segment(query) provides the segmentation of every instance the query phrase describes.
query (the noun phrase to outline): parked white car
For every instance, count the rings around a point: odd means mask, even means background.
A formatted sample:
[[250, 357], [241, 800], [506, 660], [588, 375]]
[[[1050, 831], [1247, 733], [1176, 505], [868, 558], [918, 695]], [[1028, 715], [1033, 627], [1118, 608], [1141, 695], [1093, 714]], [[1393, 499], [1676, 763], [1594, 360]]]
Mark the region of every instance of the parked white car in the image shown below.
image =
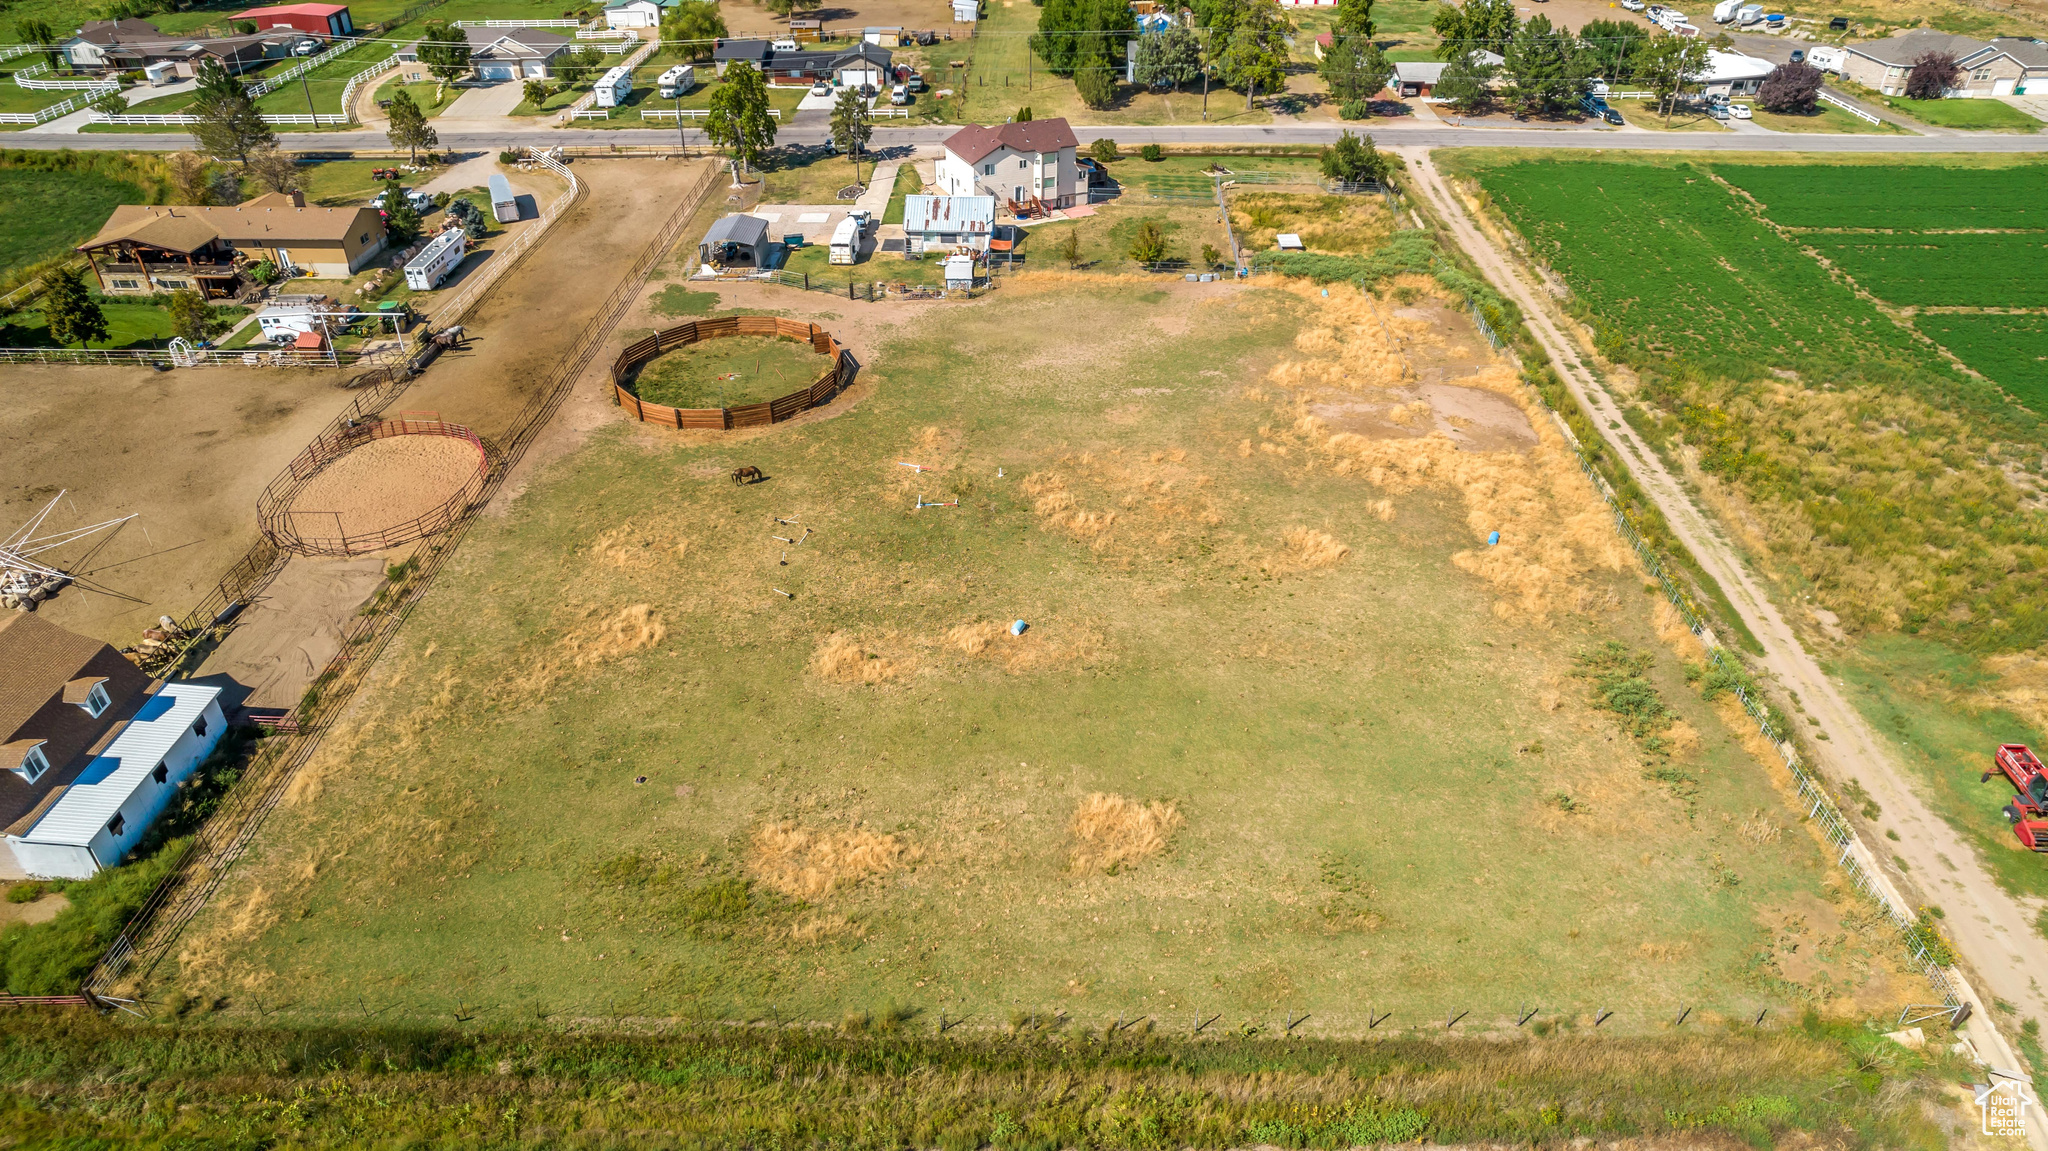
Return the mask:
[[1621, 6], [1625, 10], [1633, 12], [1640, 12], [1645, 10], [1646, 6], [1644, 0], [1620, 0]]
[[1731, 104], [1728, 109], [1734, 119], [1749, 120], [1753, 119], [1752, 107], [1744, 104]]

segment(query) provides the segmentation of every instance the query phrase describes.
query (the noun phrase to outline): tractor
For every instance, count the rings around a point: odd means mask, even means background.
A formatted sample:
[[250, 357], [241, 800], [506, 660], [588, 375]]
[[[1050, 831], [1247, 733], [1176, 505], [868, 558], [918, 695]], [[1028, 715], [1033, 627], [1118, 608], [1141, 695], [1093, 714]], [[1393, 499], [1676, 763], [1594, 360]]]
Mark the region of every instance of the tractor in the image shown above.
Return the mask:
[[1993, 767], [1980, 775], [1980, 782], [1987, 782], [1994, 774], [2003, 774], [2015, 789], [2017, 797], [2002, 810], [2023, 845], [2036, 852], [2048, 852], [2048, 769], [2029, 747], [2022, 744], [2001, 744], [1995, 754]]

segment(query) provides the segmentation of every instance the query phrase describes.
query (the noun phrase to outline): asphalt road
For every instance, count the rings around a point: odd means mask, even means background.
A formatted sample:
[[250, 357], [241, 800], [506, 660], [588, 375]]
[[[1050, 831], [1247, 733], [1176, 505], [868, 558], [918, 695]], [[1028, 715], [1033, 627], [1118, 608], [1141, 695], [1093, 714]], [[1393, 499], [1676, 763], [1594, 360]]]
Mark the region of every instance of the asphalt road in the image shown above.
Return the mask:
[[[1932, 136], [1759, 133], [1663, 133], [1645, 129], [1425, 127], [1374, 121], [1339, 125], [1074, 127], [1083, 142], [1107, 135], [1121, 144], [1328, 144], [1344, 131], [1371, 132], [1381, 145], [1410, 148], [1469, 147], [1576, 148], [1712, 151], [1765, 151], [1897, 153], [2048, 153], [2048, 132], [2031, 135], [1981, 134]], [[486, 131], [451, 131], [440, 134], [440, 147], [464, 153], [524, 146], [606, 147], [610, 145], [665, 146], [678, 142], [675, 129], [585, 129], [524, 125]], [[4, 142], [9, 147], [43, 149], [170, 151], [192, 149], [192, 138], [181, 133], [149, 134], [90, 133], [38, 135], [8, 133]], [[389, 151], [391, 145], [383, 132], [370, 130], [323, 133], [281, 133], [280, 146], [294, 152]], [[958, 129], [944, 127], [876, 128], [872, 149], [938, 144]], [[818, 145], [827, 141], [827, 127], [798, 124], [778, 132], [778, 144]], [[693, 147], [704, 143], [702, 131], [692, 128], [685, 137]]]

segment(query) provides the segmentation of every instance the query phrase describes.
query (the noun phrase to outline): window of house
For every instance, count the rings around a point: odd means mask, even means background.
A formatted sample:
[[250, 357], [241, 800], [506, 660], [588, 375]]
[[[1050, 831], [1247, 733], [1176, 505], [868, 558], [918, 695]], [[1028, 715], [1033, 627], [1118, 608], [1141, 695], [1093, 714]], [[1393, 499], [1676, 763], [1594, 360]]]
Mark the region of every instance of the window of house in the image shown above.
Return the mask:
[[1021, 169], [1028, 167], [1028, 162], [1026, 159], [1019, 157], [1017, 164], [1018, 168]]
[[153, 771], [153, 778], [160, 785], [167, 783], [168, 769], [166, 763], [160, 762]]
[[190, 287], [189, 281], [184, 280], [164, 279], [158, 279], [158, 286], [162, 288], [174, 290], [180, 290]]
[[983, 165], [983, 175], [993, 175], [995, 168], [994, 162], [991, 162]]
[[89, 715], [95, 718], [99, 717], [110, 705], [110, 698], [103, 683], [93, 685], [89, 692], [83, 706]]
[[194, 724], [193, 731], [196, 736], [205, 737], [207, 730], [207, 723], [203, 715]]
[[117, 813], [107, 825], [107, 829], [110, 834], [116, 837], [121, 836], [125, 830], [125, 817]]
[[120, 289], [135, 290], [141, 287], [140, 282], [134, 279], [122, 278], [116, 278], [111, 281], [113, 287]]
[[49, 767], [48, 761], [40, 746], [29, 749], [19, 767], [13, 770], [29, 783], [34, 783]]

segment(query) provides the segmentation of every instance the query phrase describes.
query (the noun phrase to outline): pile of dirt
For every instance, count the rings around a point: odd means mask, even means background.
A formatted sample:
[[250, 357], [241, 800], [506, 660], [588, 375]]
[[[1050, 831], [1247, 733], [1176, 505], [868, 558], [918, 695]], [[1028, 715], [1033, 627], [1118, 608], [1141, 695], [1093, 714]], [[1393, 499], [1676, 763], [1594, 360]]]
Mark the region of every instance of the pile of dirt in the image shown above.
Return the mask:
[[1069, 829], [1076, 842], [1070, 854], [1070, 869], [1077, 874], [1100, 873], [1115, 874], [1130, 865], [1165, 852], [1172, 835], [1186, 822], [1172, 802], [1155, 801], [1148, 803], [1108, 793], [1093, 793], [1084, 798], [1076, 807]]
[[895, 834], [880, 834], [859, 828], [831, 831], [808, 828], [791, 821], [762, 826], [754, 834], [748, 859], [749, 870], [759, 882], [790, 898], [812, 900], [831, 894], [839, 886], [855, 884], [913, 863], [922, 853]]
[[296, 532], [309, 538], [349, 536], [372, 534], [407, 524], [450, 503], [486, 466], [485, 456], [473, 442], [444, 435], [399, 435], [364, 442], [329, 462], [300, 489], [289, 508]]

